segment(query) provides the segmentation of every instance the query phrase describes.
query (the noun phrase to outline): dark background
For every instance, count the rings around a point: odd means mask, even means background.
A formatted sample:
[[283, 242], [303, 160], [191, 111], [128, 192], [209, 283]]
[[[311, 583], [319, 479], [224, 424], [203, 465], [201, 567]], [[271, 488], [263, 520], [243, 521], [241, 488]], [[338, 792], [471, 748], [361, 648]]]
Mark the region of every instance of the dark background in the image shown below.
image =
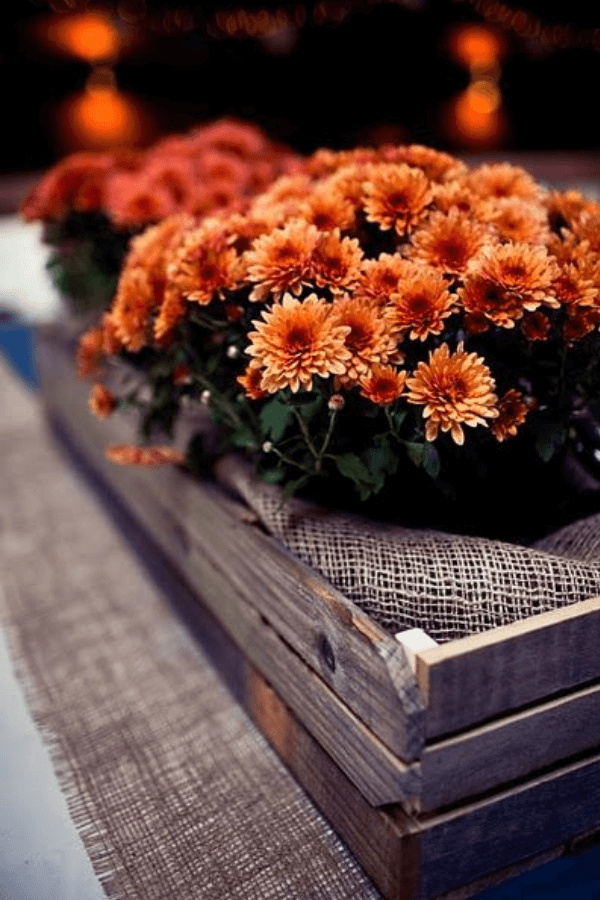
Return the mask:
[[[455, 151], [461, 149], [444, 126], [443, 107], [469, 83], [469, 72], [451, 57], [448, 47], [449, 30], [460, 22], [483, 22], [470, 3], [447, 0], [403, 0], [392, 6], [345, 2], [350, 11], [342, 23], [314, 24], [315, 3], [308, 3], [307, 24], [275, 41], [213, 38], [205, 27], [217, 5], [204, 3], [198, 25], [198, 4], [178, 0], [177, 7], [196, 12], [194, 30], [179, 30], [169, 17], [175, 4], [146, 1], [145, 15], [136, 17], [135, 10], [144, 10], [143, 0], [129, 0], [134, 14], [129, 26], [133, 39], [114, 64], [118, 88], [141, 103], [153, 123], [142, 144], [165, 132], [184, 131], [196, 123], [229, 113], [263, 126], [271, 135], [306, 153], [320, 146], [338, 148], [384, 140], [418, 142]], [[600, 5], [576, 1], [562, 4], [537, 3], [510, 4], [515, 10], [526, 9], [546, 24], [567, 23], [572, 26], [563, 47], [544, 47], [505, 31], [506, 55], [502, 62], [500, 82], [509, 128], [497, 150], [596, 150], [600, 144], [596, 95], [600, 84], [600, 51], [577, 47], [578, 29], [600, 27]], [[89, 63], [56, 52], [36, 37], [36, 23], [51, 14], [51, 3], [32, 0], [3, 0], [0, 16], [0, 55], [4, 108], [4, 139], [0, 145], [1, 173], [43, 169], [69, 149], [57, 134], [56, 115], [63, 100], [84, 87], [90, 71]], [[93, 7], [79, 0], [55, 0], [54, 11]], [[265, 8], [269, 3], [220, 3], [220, 8]], [[116, 1], [103, 6], [114, 13], [123, 8]]]

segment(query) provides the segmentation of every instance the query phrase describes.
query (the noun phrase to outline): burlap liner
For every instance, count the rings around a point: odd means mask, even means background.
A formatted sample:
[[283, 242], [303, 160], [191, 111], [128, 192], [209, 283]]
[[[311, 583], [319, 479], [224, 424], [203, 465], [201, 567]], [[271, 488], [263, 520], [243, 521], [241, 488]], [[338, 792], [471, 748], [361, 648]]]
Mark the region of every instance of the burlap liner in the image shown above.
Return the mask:
[[217, 467], [218, 477], [241, 496], [272, 535], [279, 539], [294, 555], [314, 568], [386, 629], [393, 633], [418, 626], [440, 643], [490, 629], [600, 595], [600, 514], [576, 522], [529, 547], [481, 538], [454, 535], [431, 530], [412, 529], [374, 522], [356, 515], [331, 511], [295, 497], [282, 504], [280, 489], [254, 478], [251, 467], [233, 454], [221, 460]]
[[84, 482], [60, 459], [45, 430], [37, 403], [0, 367], [0, 394], [4, 411], [0, 424], [0, 557], [2, 565], [0, 609], [16, 670], [38, 727], [48, 746], [74, 821], [107, 895], [122, 900], [307, 900], [319, 897], [335, 900], [374, 900], [379, 896], [332, 830], [278, 761], [174, 615], [166, 599], [131, 552]]

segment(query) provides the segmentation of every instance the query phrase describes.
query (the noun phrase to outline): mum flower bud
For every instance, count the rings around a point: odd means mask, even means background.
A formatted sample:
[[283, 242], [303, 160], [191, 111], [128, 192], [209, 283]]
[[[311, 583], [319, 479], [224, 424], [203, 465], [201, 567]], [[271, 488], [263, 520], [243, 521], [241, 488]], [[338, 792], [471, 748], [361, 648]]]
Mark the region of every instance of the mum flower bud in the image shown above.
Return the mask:
[[328, 408], [332, 411], [339, 411], [344, 408], [346, 400], [341, 394], [337, 393], [330, 396], [328, 403]]
[[201, 394], [200, 395], [200, 401], [204, 406], [209, 405], [211, 397], [211, 392], [208, 390], [203, 390]]

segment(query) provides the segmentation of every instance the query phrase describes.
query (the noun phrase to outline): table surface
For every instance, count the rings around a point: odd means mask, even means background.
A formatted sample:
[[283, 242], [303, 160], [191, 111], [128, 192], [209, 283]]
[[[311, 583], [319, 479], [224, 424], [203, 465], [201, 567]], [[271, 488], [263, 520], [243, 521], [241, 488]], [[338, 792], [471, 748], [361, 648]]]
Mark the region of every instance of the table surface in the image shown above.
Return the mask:
[[[214, 670], [177, 618], [162, 611], [160, 645], [163, 655], [167, 646], [171, 662], [184, 658], [187, 676], [198, 689], [195, 745], [187, 748], [182, 768], [193, 772], [199, 835], [196, 865], [190, 867], [189, 893], [179, 891], [160, 896], [160, 900], [181, 900], [184, 896], [308, 900], [375, 900], [379, 895], [342, 843], [291, 778], [254, 726], [220, 684]], [[150, 581], [132, 552], [123, 546], [117, 531], [89, 488], [60, 455], [47, 430], [38, 398], [20, 383], [17, 375], [0, 359], [0, 594], [27, 585], [29, 590], [36, 590], [36, 565], [43, 569], [55, 541], [58, 562], [70, 564], [57, 574], [64, 579], [79, 577], [84, 567], [88, 578], [97, 579], [103, 591], [117, 591], [126, 581], [130, 599], [161, 607], [160, 588]], [[0, 897], [5, 900], [93, 900], [105, 895], [92, 867], [52, 763], [47, 734], [34, 724], [24, 698], [28, 687], [14, 675], [15, 656], [9, 657], [6, 629], [0, 632]], [[558, 860], [479, 896], [490, 900], [543, 897], [552, 900], [592, 900], [600, 897], [600, 847], [574, 859]], [[13, 258], [9, 271], [29, 272], [39, 264], [38, 230], [5, 218], [0, 226], [0, 296], [15, 295], [15, 285], [3, 279], [2, 259]], [[220, 854], [238, 871], [223, 894], [207, 877], [214, 868], [222, 872], [224, 861], [201, 857], [213, 851], [202, 838], [202, 831], [216, 824]], [[226, 808], [210, 802], [214, 766], [224, 766], [232, 795], [245, 798], [233, 819]], [[49, 481], [35, 481], [36, 496], [15, 480], [29, 469], [43, 470]], [[90, 546], [101, 543], [119, 558], [112, 575], [103, 558], [90, 556]], [[146, 900], [150, 895], [143, 884], [129, 886], [123, 896]], [[37, 517], [36, 531], [27, 532], [25, 518], [15, 524], [15, 510]], [[160, 865], [166, 848], [157, 846], [148, 858], [149, 867]], [[69, 509], [77, 519], [77, 534], [60, 523]], [[273, 847], [257, 869], [256, 853], [263, 840]], [[256, 771], [270, 786], [268, 793], [256, 790]], [[51, 296], [46, 309], [52, 310], [55, 298]], [[257, 842], [256, 828], [266, 831]], [[34, 317], [45, 314], [37, 304]]]

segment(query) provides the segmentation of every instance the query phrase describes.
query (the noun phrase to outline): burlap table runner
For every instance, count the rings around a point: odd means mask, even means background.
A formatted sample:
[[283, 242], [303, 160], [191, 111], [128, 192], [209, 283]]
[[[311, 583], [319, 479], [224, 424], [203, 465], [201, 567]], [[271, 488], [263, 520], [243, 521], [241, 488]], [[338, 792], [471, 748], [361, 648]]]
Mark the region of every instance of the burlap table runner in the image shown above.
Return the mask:
[[86, 485], [61, 457], [48, 432], [37, 399], [27, 393], [0, 362], [0, 614], [7, 630], [14, 664], [39, 729], [50, 748], [57, 775], [92, 863], [109, 897], [142, 900], [235, 900], [276, 900], [282, 898], [376, 899], [379, 895], [332, 830], [301, 791], [225, 687]]

